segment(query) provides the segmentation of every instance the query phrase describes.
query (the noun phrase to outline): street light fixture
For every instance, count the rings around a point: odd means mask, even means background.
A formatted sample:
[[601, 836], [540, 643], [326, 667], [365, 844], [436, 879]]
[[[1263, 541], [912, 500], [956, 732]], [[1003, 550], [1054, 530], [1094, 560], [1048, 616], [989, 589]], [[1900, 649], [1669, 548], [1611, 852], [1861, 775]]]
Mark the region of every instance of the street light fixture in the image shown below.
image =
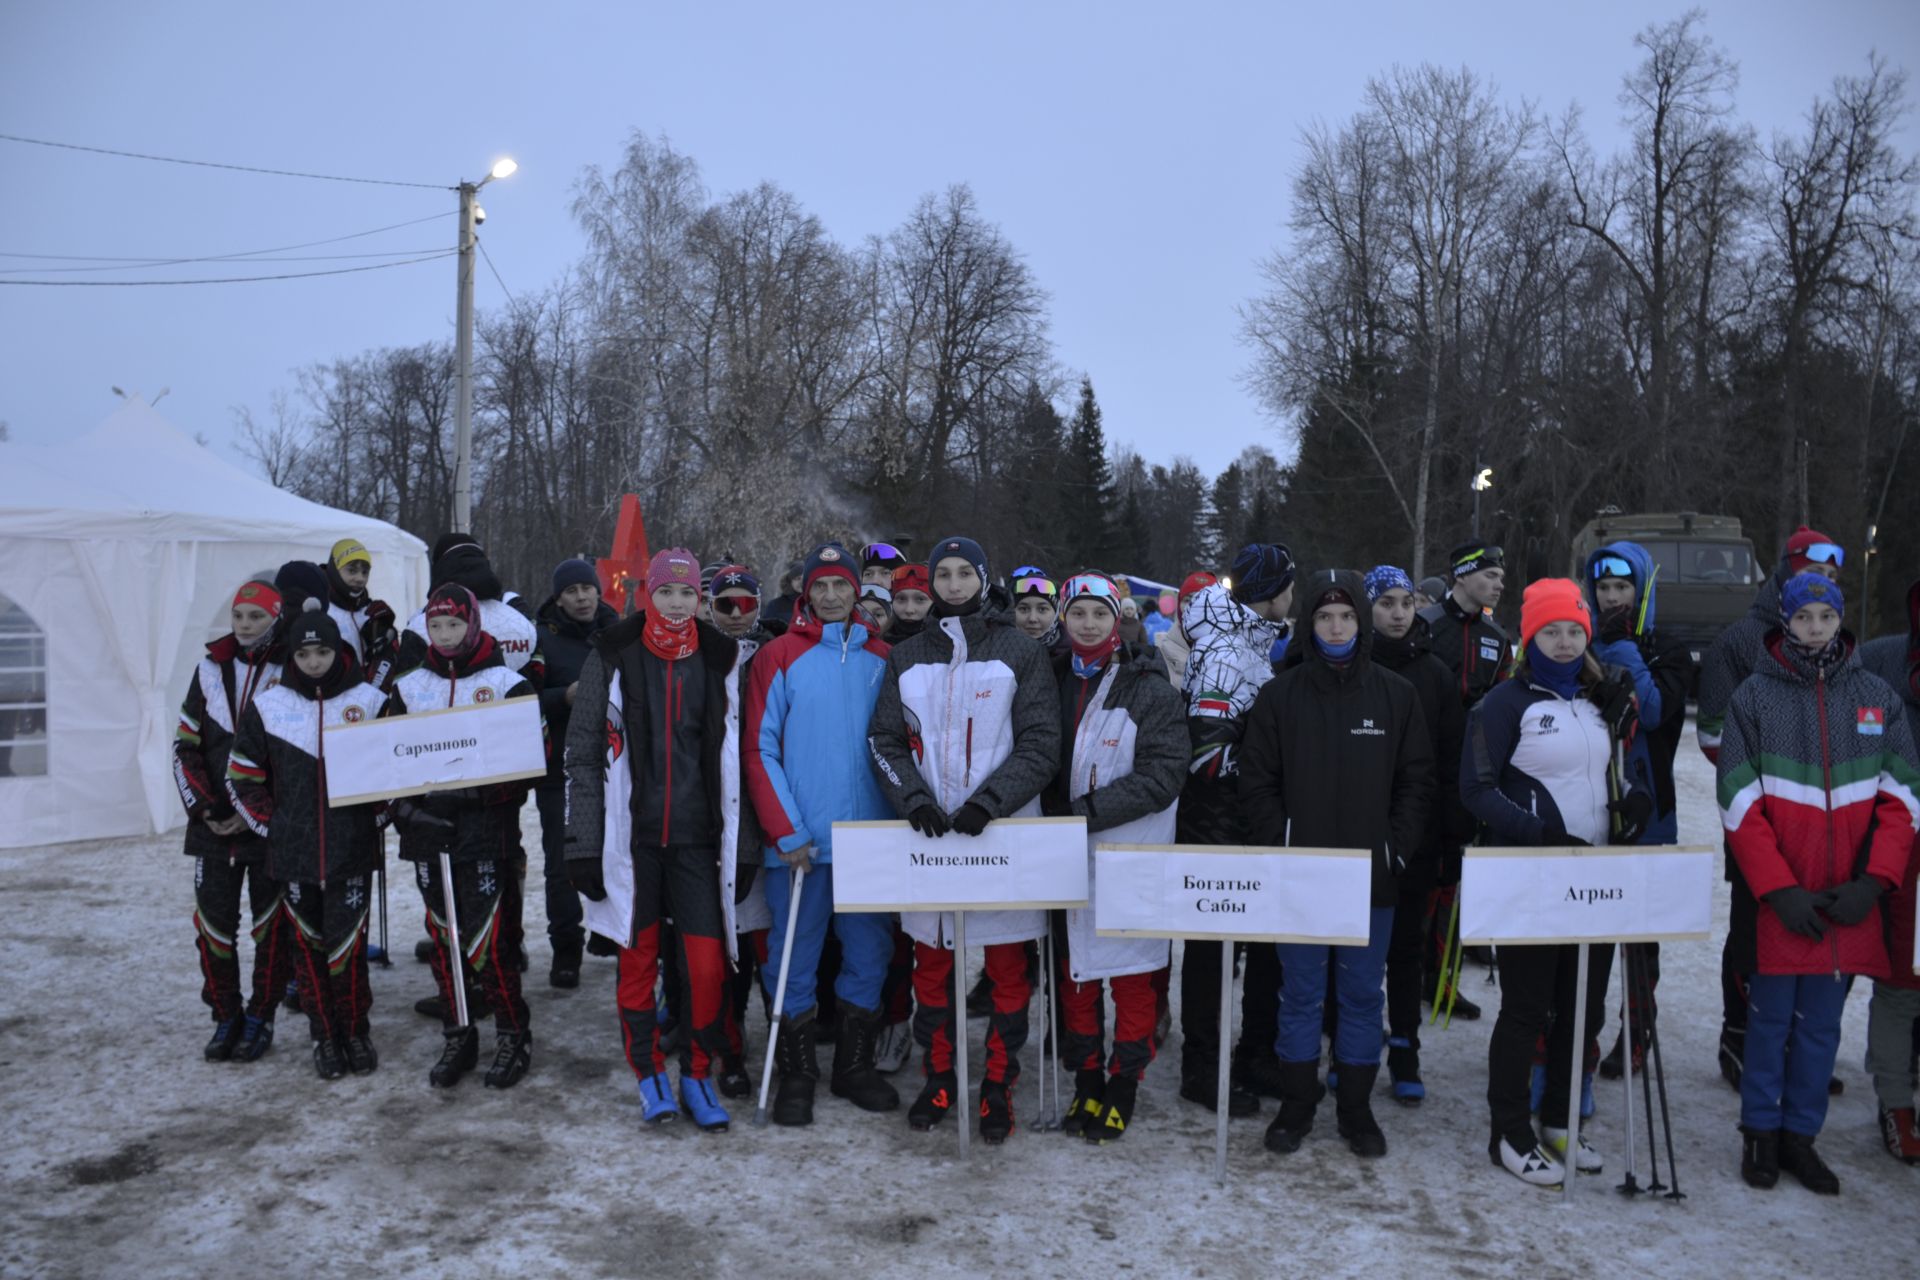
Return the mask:
[[1477, 541], [1480, 536], [1480, 494], [1493, 486], [1493, 469], [1489, 467], [1479, 468], [1469, 485], [1473, 493], [1472, 536]]
[[517, 172], [518, 163], [508, 156], [494, 162], [487, 176], [476, 183], [463, 181], [458, 185], [459, 203], [458, 269], [456, 323], [456, 375], [455, 466], [453, 523], [455, 532], [471, 533], [472, 405], [472, 349], [475, 228], [484, 217], [475, 200], [479, 188], [496, 179], [506, 178]]

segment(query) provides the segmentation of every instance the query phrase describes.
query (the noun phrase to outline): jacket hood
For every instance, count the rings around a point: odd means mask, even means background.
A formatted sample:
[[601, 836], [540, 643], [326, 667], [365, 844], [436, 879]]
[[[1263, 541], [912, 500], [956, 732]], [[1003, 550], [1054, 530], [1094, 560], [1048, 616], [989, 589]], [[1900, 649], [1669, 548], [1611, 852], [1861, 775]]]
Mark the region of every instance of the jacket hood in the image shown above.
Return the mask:
[[1358, 573], [1350, 570], [1321, 570], [1309, 576], [1299, 594], [1298, 637], [1289, 650], [1287, 665], [1292, 665], [1296, 655], [1302, 664], [1316, 664], [1335, 670], [1322, 655], [1314, 639], [1312, 620], [1314, 612], [1335, 592], [1343, 593], [1352, 604], [1357, 622], [1357, 643], [1352, 660], [1344, 670], [1357, 672], [1368, 663], [1373, 639], [1373, 625], [1363, 577]]
[[455, 545], [433, 563], [430, 576], [430, 586], [435, 589], [448, 583], [456, 583], [467, 588], [480, 601], [503, 599], [503, 588], [485, 552], [475, 544]]
[[1626, 560], [1632, 570], [1630, 576], [1636, 595], [1631, 632], [1636, 636], [1645, 636], [1654, 630], [1656, 623], [1657, 576], [1658, 567], [1644, 547], [1632, 541], [1620, 540], [1602, 546], [1589, 556], [1582, 587], [1596, 620], [1601, 612], [1596, 595], [1595, 567], [1602, 558], [1611, 556]]
[[[1764, 638], [1764, 648], [1773, 661], [1759, 663], [1756, 672], [1774, 678], [1796, 683], [1811, 684], [1816, 677], [1817, 671], [1786, 645], [1786, 632], [1776, 621]], [[1841, 649], [1839, 659], [1826, 671], [1829, 685], [1846, 672], [1861, 669], [1857, 644], [1852, 632], [1842, 629], [1839, 634]]]
[[1202, 589], [1188, 598], [1181, 610], [1181, 626], [1191, 650], [1207, 643], [1220, 643], [1225, 637], [1232, 637], [1232, 642], [1265, 654], [1282, 635], [1280, 623], [1265, 620], [1253, 613], [1247, 606], [1233, 599], [1228, 588], [1217, 583]]
[[557, 593], [549, 598], [536, 610], [534, 622], [557, 633], [584, 640], [600, 630], [613, 625], [621, 619], [619, 613], [603, 601], [598, 604], [592, 618], [584, 623], [575, 621], [561, 609]]

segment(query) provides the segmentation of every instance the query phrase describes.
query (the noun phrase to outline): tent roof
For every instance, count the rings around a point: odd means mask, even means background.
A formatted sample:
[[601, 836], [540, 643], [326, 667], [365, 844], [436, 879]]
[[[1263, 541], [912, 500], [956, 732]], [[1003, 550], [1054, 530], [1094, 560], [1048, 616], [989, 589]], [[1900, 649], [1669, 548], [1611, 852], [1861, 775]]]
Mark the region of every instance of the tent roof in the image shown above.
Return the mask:
[[380, 521], [335, 510], [297, 497], [213, 453], [140, 399], [132, 398], [86, 435], [56, 446], [0, 445], [0, 534], [65, 538], [113, 537], [134, 534], [150, 540], [255, 541], [326, 541], [376, 530], [414, 542], [418, 541]]

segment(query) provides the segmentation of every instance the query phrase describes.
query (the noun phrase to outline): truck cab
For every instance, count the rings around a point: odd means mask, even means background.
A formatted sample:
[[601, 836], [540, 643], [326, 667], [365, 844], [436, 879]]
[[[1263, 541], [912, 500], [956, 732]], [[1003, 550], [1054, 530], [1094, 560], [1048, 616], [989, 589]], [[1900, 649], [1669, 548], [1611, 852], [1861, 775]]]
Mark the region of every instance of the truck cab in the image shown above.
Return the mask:
[[1766, 572], [1758, 563], [1737, 517], [1695, 513], [1623, 513], [1609, 506], [1579, 530], [1572, 542], [1572, 576], [1583, 583], [1588, 559], [1594, 551], [1611, 542], [1628, 540], [1643, 546], [1658, 567], [1656, 628], [1663, 636], [1685, 642], [1697, 663], [1723, 628], [1745, 615]]

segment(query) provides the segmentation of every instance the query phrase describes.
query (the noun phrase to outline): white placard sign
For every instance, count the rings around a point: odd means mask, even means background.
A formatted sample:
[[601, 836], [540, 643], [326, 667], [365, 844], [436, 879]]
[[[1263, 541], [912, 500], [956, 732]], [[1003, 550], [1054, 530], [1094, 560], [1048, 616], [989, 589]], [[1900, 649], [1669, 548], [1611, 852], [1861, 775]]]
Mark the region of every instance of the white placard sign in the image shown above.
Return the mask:
[[1551, 944], [1565, 942], [1635, 942], [1707, 939], [1711, 933], [1715, 851], [1707, 846], [1606, 846], [1551, 848], [1467, 848], [1461, 878], [1459, 934], [1464, 944]]
[[1368, 850], [1203, 846], [1097, 845], [1094, 912], [1099, 935], [1366, 945], [1369, 932], [1373, 857]]
[[903, 821], [838, 822], [833, 824], [834, 910], [855, 912], [1065, 908], [1085, 906], [1088, 893], [1087, 836], [1084, 817], [1062, 818], [1006, 818], [993, 821], [975, 838], [951, 832], [939, 838], [925, 837]]
[[324, 742], [330, 808], [455, 788], [543, 777], [547, 767], [538, 700], [530, 695], [498, 702], [429, 711], [325, 727]]

